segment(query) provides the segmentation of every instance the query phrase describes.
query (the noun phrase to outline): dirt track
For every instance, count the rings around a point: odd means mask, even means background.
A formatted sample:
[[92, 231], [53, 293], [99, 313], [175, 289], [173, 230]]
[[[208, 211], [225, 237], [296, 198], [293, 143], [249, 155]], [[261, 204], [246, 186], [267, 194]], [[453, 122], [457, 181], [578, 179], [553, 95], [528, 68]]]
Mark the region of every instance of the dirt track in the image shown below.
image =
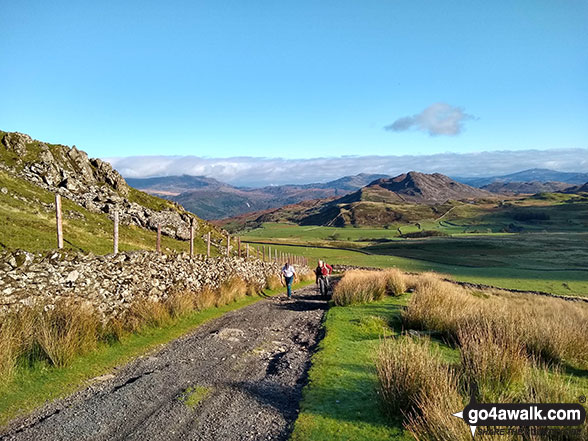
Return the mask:
[[[116, 370], [114, 374], [95, 379], [91, 386], [67, 398], [50, 404], [0, 435], [1, 440], [286, 440], [297, 416], [301, 390], [304, 384], [312, 350], [320, 338], [321, 322], [327, 303], [317, 297], [315, 287], [311, 286], [294, 292], [295, 301], [290, 302], [276, 298], [268, 298], [242, 309], [231, 312], [199, 328], [193, 333], [169, 344], [157, 352], [141, 358]], [[198, 386], [207, 388], [208, 396], [195, 406], [185, 404], [186, 390]]]

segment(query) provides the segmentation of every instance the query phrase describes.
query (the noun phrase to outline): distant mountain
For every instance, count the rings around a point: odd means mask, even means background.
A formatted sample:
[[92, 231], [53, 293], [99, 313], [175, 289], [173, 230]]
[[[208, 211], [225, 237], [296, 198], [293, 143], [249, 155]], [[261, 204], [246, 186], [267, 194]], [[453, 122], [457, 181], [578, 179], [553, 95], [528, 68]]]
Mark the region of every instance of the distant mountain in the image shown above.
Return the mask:
[[585, 183], [581, 185], [570, 187], [563, 191], [563, 193], [574, 194], [584, 193], [588, 193], [588, 182]]
[[548, 169], [542, 169], [534, 168], [502, 176], [480, 177], [453, 177], [456, 181], [476, 187], [482, 187], [490, 184], [494, 182], [545, 182], [559, 182], [571, 184], [582, 184], [588, 181], [588, 173], [565, 172], [561, 172]]
[[131, 178], [126, 180], [130, 185], [145, 192], [165, 197], [181, 204], [188, 210], [205, 219], [218, 219], [240, 215], [245, 213], [276, 208], [309, 200], [327, 198], [344, 195], [357, 190], [371, 182], [387, 176], [379, 174], [361, 174], [353, 176], [347, 176], [330, 182], [293, 185], [268, 186], [260, 188], [242, 188], [233, 186], [208, 177], [187, 175], [139, 179]]
[[544, 182], [535, 181], [531, 182], [495, 182], [481, 187], [481, 189], [489, 191], [493, 193], [506, 194], [530, 194], [554, 192], [559, 192], [570, 188], [570, 184], [561, 182]]
[[291, 205], [277, 209], [249, 215], [221, 223], [225, 225], [243, 225], [254, 226], [264, 222], [293, 222], [303, 225], [315, 225], [340, 226], [352, 225], [383, 226], [400, 222], [410, 222], [420, 219], [437, 218], [455, 206], [456, 201], [491, 198], [496, 196], [489, 192], [456, 182], [441, 174], [427, 174], [415, 172], [411, 172], [392, 178], [376, 180], [354, 192], [339, 198], [324, 201], [311, 201], [295, 205]]

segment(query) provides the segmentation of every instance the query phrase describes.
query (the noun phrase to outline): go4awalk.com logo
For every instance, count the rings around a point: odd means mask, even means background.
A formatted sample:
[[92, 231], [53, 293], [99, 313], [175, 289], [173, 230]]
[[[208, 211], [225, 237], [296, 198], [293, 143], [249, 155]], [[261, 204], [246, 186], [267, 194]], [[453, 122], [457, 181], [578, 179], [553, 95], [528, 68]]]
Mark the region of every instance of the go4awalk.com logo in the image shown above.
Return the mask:
[[478, 403], [474, 396], [474, 388], [472, 388], [472, 396], [470, 402], [462, 411], [452, 415], [463, 419], [465, 423], [469, 425], [472, 435], [475, 436], [478, 427], [506, 427], [510, 429], [486, 430], [487, 433], [502, 434], [517, 432], [513, 427], [527, 428], [536, 427], [553, 427], [557, 426], [564, 427], [581, 426], [586, 421], [586, 410], [580, 403]]

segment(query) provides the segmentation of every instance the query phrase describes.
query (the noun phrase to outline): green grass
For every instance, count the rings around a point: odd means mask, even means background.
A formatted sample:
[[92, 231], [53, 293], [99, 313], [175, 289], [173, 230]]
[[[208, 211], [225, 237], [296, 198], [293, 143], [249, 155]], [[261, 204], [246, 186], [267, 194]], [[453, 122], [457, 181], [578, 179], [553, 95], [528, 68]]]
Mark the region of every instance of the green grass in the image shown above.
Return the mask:
[[210, 388], [202, 386], [194, 386], [189, 388], [188, 388], [180, 399], [185, 405], [192, 408], [196, 407], [204, 400], [209, 396], [212, 391]]
[[[180, 318], [170, 326], [162, 327], [146, 327], [139, 333], [127, 335], [121, 342], [102, 344], [96, 350], [75, 359], [69, 367], [59, 368], [40, 362], [31, 367], [19, 367], [13, 378], [0, 386], [0, 426], [4, 425], [11, 419], [29, 412], [47, 401], [65, 396], [88, 384], [91, 379], [109, 372], [116, 366], [126, 363], [140, 355], [144, 354], [189, 332], [206, 322], [220, 316], [225, 313], [255, 303], [263, 298], [259, 296], [251, 296], [225, 306], [192, 313]], [[277, 295], [286, 292], [284, 287], [273, 290], [265, 290], [264, 295]], [[302, 282], [294, 288], [305, 286], [312, 282]]]
[[400, 312], [408, 297], [389, 298], [369, 304], [349, 307], [333, 307], [328, 311], [324, 325], [326, 334], [312, 360], [312, 366], [309, 372], [309, 383], [304, 390], [300, 413], [295, 425], [291, 440], [296, 441], [349, 440], [406, 440], [411, 439], [404, 431], [400, 420], [391, 422], [384, 414], [379, 401], [378, 392], [378, 382], [373, 359], [374, 352], [384, 334], [390, 335], [398, 333]]

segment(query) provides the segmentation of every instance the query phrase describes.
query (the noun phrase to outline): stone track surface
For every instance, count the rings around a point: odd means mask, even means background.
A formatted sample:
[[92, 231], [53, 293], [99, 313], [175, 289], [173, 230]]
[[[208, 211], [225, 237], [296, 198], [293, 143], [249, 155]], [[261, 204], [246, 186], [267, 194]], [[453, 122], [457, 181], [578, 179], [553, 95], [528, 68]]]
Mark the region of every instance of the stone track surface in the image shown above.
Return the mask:
[[[272, 297], [227, 314], [200, 327], [194, 332], [170, 343], [154, 353], [139, 358], [107, 375], [94, 379], [88, 387], [67, 398], [53, 402], [26, 419], [14, 423], [0, 436], [1, 440], [226, 440], [287, 440], [297, 416], [301, 390], [305, 382], [311, 354], [320, 337], [321, 324], [327, 303], [318, 297], [314, 285], [295, 291], [293, 301]], [[192, 407], [184, 402], [189, 388], [206, 387], [209, 394], [198, 404]]]

